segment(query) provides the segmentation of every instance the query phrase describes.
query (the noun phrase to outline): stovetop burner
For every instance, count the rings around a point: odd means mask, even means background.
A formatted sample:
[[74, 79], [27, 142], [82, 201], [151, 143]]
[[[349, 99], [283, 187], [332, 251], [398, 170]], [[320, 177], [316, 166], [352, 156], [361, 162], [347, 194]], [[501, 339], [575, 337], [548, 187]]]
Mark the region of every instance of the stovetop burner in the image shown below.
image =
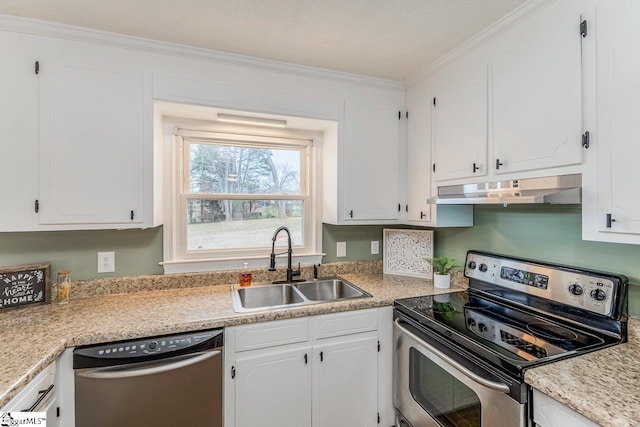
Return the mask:
[[546, 323], [531, 323], [526, 325], [528, 331], [535, 336], [541, 337], [548, 340], [557, 341], [575, 341], [578, 337], [576, 333], [562, 326]]

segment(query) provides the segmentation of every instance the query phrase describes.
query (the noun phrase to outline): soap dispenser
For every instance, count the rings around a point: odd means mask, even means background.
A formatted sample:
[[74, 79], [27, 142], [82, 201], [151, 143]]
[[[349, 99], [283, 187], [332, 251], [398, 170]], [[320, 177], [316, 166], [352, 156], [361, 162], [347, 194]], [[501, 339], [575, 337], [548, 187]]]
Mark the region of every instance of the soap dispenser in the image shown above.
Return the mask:
[[245, 262], [241, 271], [239, 276], [240, 286], [243, 287], [250, 286], [251, 284], [252, 279], [252, 275], [248, 268], [248, 264], [249, 263]]

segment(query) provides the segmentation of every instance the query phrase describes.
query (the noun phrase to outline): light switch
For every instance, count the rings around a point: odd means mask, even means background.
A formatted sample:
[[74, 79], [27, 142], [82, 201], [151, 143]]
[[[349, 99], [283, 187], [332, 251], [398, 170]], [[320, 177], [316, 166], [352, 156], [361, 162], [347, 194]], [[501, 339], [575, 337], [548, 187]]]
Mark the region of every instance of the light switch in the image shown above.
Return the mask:
[[346, 242], [337, 242], [336, 257], [346, 257]]
[[371, 254], [379, 254], [379, 241], [371, 241]]

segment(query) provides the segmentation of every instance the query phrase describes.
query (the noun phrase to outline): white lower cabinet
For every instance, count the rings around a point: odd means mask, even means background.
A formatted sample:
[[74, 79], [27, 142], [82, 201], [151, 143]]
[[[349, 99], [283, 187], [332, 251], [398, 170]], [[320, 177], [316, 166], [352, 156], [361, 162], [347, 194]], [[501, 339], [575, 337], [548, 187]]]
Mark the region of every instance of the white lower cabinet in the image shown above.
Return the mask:
[[541, 427], [598, 427], [600, 425], [576, 412], [552, 398], [534, 389], [533, 403], [534, 411], [534, 422], [536, 426]]
[[5, 426], [14, 425], [13, 422], [20, 422], [17, 419], [12, 422], [11, 412], [42, 412], [46, 413], [46, 427], [58, 427], [59, 423], [57, 414], [58, 402], [58, 394], [56, 388], [56, 363], [54, 362], [48, 366], [33, 379], [12, 399], [1, 409], [3, 417], [0, 421], [0, 425]]
[[313, 350], [314, 356], [312, 370], [312, 426], [316, 427], [353, 426], [371, 426], [377, 424], [377, 367], [378, 363], [377, 336], [360, 339], [351, 339], [333, 344], [315, 346]]
[[236, 403], [235, 426], [271, 426], [294, 427], [310, 425], [311, 419], [311, 381], [312, 373], [309, 361], [311, 349], [307, 347], [266, 353], [258, 351], [248, 352], [245, 357], [238, 357], [234, 366], [236, 374], [232, 379], [235, 383], [235, 399]]
[[379, 393], [379, 389], [390, 383], [391, 366], [386, 353], [391, 351], [390, 329], [378, 325], [383, 318], [390, 322], [391, 308], [368, 309], [303, 318], [268, 322], [225, 328], [225, 427], [279, 427], [284, 426], [343, 427], [372, 426], [377, 425], [379, 415], [392, 424], [393, 414], [390, 398], [386, 393]]

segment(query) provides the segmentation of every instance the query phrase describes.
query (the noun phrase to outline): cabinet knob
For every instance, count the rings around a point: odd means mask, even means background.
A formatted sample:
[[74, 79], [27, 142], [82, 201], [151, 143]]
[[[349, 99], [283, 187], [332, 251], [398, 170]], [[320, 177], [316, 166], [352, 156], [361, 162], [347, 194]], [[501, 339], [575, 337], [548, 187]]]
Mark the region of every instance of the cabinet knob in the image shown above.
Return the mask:
[[606, 214], [606, 226], [607, 228], [611, 228], [612, 227], [612, 223], [616, 221], [616, 220], [612, 218], [612, 214]]

